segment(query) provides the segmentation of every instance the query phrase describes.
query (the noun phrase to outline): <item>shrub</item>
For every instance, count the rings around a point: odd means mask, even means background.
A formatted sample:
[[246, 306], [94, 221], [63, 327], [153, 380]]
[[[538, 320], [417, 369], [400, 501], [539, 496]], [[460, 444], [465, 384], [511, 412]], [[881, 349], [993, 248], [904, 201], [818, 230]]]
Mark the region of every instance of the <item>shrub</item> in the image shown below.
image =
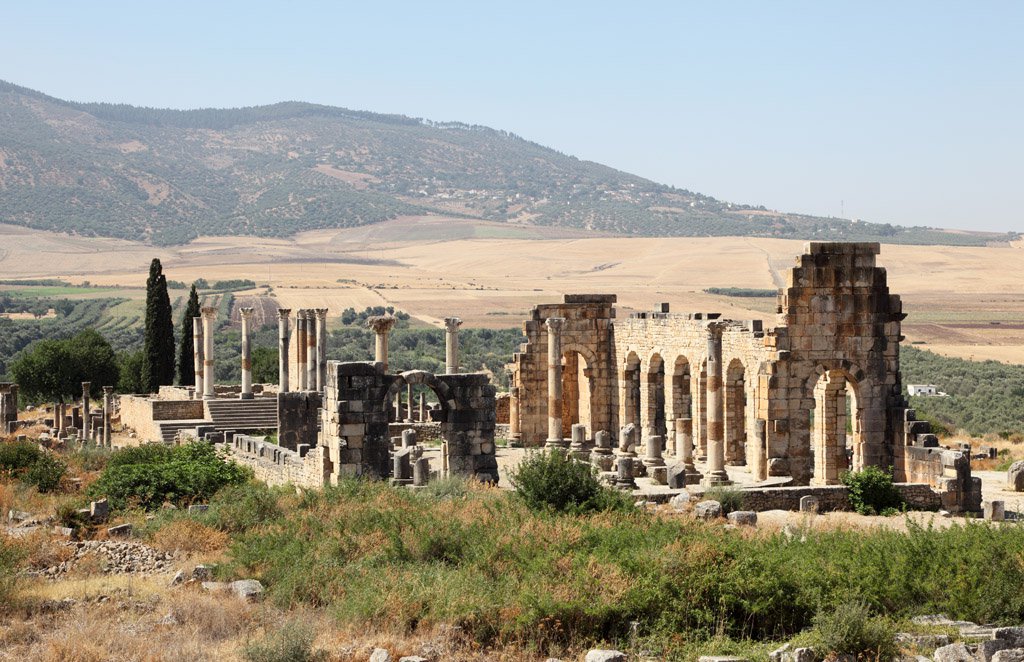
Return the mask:
[[815, 616], [813, 622], [814, 628], [811, 636], [814, 648], [819, 655], [836, 656], [843, 654], [851, 654], [865, 660], [891, 660], [897, 657], [899, 649], [895, 641], [896, 627], [889, 619], [871, 615], [867, 605], [859, 601], [841, 603], [826, 609], [820, 609]]
[[221, 487], [246, 482], [252, 475], [250, 470], [224, 459], [211, 445], [204, 442], [196, 442], [172, 448], [145, 446], [114, 453], [100, 477], [89, 489], [89, 495], [108, 497], [112, 508], [123, 508], [131, 503], [147, 509], [153, 509], [166, 502], [182, 505], [198, 500], [210, 499]]
[[180, 518], [172, 521], [159, 528], [151, 537], [151, 542], [154, 547], [172, 552], [177, 551], [188, 553], [217, 551], [226, 547], [228, 543], [228, 535], [224, 533], [193, 519], [185, 518]]
[[41, 492], [52, 492], [59, 486], [66, 469], [65, 463], [36, 444], [28, 441], [0, 444], [0, 472], [15, 478], [25, 484], [34, 486]]
[[601, 484], [597, 477], [596, 469], [591, 465], [577, 461], [563, 451], [554, 450], [528, 454], [512, 472], [510, 478], [519, 496], [533, 510], [549, 509], [560, 512], [587, 512], [622, 508], [628, 502], [622, 494]]
[[744, 497], [742, 490], [735, 487], [727, 486], [716, 486], [708, 489], [704, 494], [704, 499], [709, 500], [715, 500], [721, 503], [722, 509], [722, 514], [726, 515], [731, 512], [738, 511], [743, 509]]
[[842, 482], [849, 488], [849, 500], [855, 511], [863, 515], [890, 514], [905, 509], [905, 504], [899, 492], [894, 486], [891, 473], [878, 467], [870, 466], [858, 472], [847, 472], [842, 475]]
[[311, 628], [307, 625], [294, 622], [284, 624], [278, 631], [269, 634], [262, 641], [249, 643], [243, 650], [243, 656], [247, 662], [313, 662], [327, 659], [327, 653], [323, 651], [313, 651], [314, 634]]
[[209, 509], [202, 518], [204, 522], [223, 532], [232, 533], [242, 533], [278, 517], [282, 514], [272, 489], [262, 483], [248, 482], [243, 484], [230, 485], [219, 491], [211, 500]]

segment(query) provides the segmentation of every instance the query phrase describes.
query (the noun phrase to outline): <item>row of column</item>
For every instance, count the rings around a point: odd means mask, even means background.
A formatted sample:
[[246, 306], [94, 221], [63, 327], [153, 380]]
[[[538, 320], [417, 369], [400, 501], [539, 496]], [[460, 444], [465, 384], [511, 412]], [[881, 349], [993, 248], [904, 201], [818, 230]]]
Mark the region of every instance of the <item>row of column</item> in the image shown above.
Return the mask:
[[[702, 481], [708, 485], [727, 484], [729, 480], [724, 464], [725, 454], [722, 355], [722, 333], [725, 327], [722, 322], [712, 321], [707, 324], [707, 357], [706, 380], [707, 424], [707, 474]], [[549, 318], [544, 322], [547, 331], [548, 387], [548, 437], [545, 444], [547, 448], [566, 447], [562, 431], [563, 394], [561, 333], [565, 322], [565, 318]], [[692, 419], [676, 419], [677, 445], [682, 444], [683, 463], [692, 466]], [[518, 420], [518, 411], [510, 411], [510, 421]], [[517, 404], [517, 393], [513, 393], [512, 402]], [[518, 433], [518, 429], [513, 429], [512, 434]]]
[[[103, 386], [102, 413], [100, 428], [92, 429], [90, 393], [92, 386], [91, 382], [82, 382], [81, 410], [82, 426], [79, 437], [83, 440], [94, 439], [97, 443], [109, 447], [111, 443], [111, 420], [113, 413], [113, 386]], [[54, 403], [54, 427], [59, 438], [64, 436], [68, 429], [67, 420], [68, 413], [66, 404], [62, 401]]]
[[[388, 373], [388, 351], [389, 335], [397, 320], [392, 315], [383, 315], [369, 318], [365, 324], [375, 333], [375, 362], [383, 364], [384, 372]], [[459, 343], [458, 332], [463, 320], [456, 317], [449, 317], [444, 319], [446, 348], [445, 354], [446, 374], [456, 374], [460, 373], [459, 356]]]
[[[291, 370], [295, 369], [297, 391], [323, 391], [326, 383], [327, 343], [327, 327], [326, 320], [328, 308], [300, 309], [295, 312], [295, 328], [296, 358], [294, 367], [290, 365], [290, 349], [292, 340], [290, 316], [292, 309], [279, 309], [279, 391], [284, 392], [291, 391]], [[243, 343], [245, 336], [243, 320]]]

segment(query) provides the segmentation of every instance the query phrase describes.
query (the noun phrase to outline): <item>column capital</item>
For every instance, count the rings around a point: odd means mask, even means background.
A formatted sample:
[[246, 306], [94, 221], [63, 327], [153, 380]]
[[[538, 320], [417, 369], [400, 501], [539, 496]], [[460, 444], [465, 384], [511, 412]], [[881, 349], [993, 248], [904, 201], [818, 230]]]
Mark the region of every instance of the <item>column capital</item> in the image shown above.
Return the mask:
[[325, 322], [328, 312], [328, 308], [315, 308], [315, 314], [317, 318], [320, 322]]
[[113, 393], [114, 387], [112, 386], [103, 386], [102, 388], [105, 395], [109, 395]]
[[378, 335], [388, 334], [396, 322], [396, 318], [390, 315], [383, 315], [371, 317], [366, 320], [366, 326], [372, 330]]
[[91, 382], [85, 381], [81, 383], [83, 391], [83, 394], [87, 393], [90, 391], [91, 387]]
[[291, 309], [279, 308], [278, 311], [279, 319], [287, 321], [290, 317]]
[[460, 318], [456, 317], [445, 317], [444, 320], [445, 327], [448, 332], [454, 332], [460, 327], [463, 322]]
[[713, 321], [709, 321], [705, 326], [709, 337], [721, 336], [722, 333], [727, 326], [726, 322], [715, 320]]
[[241, 318], [246, 321], [250, 320], [252, 315], [254, 311], [254, 307], [241, 307], [239, 310]]
[[204, 319], [212, 320], [216, 317], [217, 309], [216, 307], [201, 307], [201, 314]]
[[560, 333], [563, 327], [565, 322], [565, 318], [554, 317], [556, 318], [547, 318], [545, 321], [545, 326], [549, 333]]

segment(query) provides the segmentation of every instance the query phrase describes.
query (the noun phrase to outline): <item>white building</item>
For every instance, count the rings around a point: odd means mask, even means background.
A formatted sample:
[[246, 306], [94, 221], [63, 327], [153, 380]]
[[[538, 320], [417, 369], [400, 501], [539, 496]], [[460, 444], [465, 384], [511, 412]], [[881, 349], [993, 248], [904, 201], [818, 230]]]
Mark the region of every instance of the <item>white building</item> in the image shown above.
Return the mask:
[[911, 396], [936, 396], [940, 394], [936, 386], [929, 384], [908, 384], [907, 387], [908, 394]]

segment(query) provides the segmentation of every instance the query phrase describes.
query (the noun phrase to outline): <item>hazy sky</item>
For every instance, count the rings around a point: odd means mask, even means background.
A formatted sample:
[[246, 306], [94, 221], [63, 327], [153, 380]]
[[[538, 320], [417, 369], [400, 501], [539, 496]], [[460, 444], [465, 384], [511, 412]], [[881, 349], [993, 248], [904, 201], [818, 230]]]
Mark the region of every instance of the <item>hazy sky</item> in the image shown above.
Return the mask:
[[165, 107], [238, 106], [298, 100], [444, 120], [457, 120], [505, 129], [564, 152], [726, 200], [814, 214], [839, 215], [844, 200], [846, 217], [910, 225], [1024, 231], [1024, 184], [1020, 165], [1024, 144], [1024, 2], [723, 2], [416, 2], [96, 2], [4, 1], [0, 8], [0, 78], [63, 98]]

